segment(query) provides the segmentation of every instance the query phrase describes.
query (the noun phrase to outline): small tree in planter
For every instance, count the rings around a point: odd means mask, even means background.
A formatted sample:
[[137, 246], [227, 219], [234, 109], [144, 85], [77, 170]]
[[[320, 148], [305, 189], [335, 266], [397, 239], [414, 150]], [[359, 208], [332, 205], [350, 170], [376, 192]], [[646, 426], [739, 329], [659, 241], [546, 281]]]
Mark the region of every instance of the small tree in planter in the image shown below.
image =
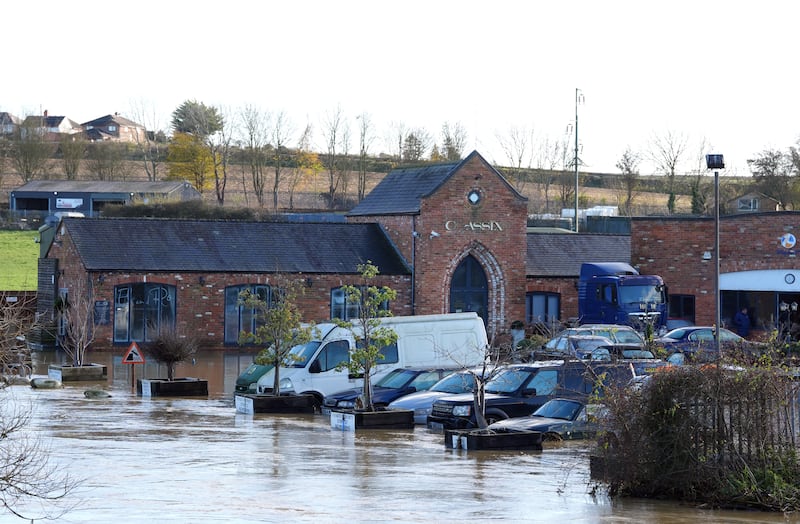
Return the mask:
[[144, 345], [143, 350], [157, 362], [165, 364], [167, 368], [167, 381], [175, 381], [175, 368], [178, 363], [186, 361], [195, 355], [198, 348], [198, 344], [196, 339], [179, 335], [175, 330], [165, 330], [160, 332], [157, 339]]
[[142, 349], [154, 360], [167, 366], [167, 379], [142, 379], [138, 381], [137, 389], [139, 394], [146, 397], [165, 396], [208, 396], [208, 380], [196, 378], [175, 378], [175, 368], [178, 363], [186, 361], [196, 354], [199, 344], [194, 337], [180, 335], [174, 330], [167, 329], [160, 332], [158, 336], [154, 341], [144, 344]]
[[378, 287], [369, 283], [379, 274], [378, 268], [369, 261], [365, 264], [359, 264], [357, 268], [362, 280], [362, 286], [344, 286], [343, 290], [348, 303], [360, 305], [357, 318], [349, 321], [335, 320], [338, 325], [350, 330], [356, 342], [356, 346], [350, 352], [349, 359], [340, 368], [347, 368], [352, 375], [363, 375], [363, 410], [374, 411], [371, 376], [375, 371], [375, 366], [383, 357], [381, 349], [397, 342], [397, 334], [393, 329], [382, 326], [380, 318], [391, 316], [391, 312], [383, 306], [390, 301], [396, 299], [396, 291], [386, 286]]
[[240, 344], [254, 343], [265, 345], [255, 358], [255, 362], [260, 365], [274, 366], [274, 377], [272, 395], [280, 396], [280, 367], [292, 363], [294, 355], [290, 353], [291, 349], [298, 344], [303, 344], [311, 340], [313, 326], [301, 326], [302, 315], [296, 302], [298, 294], [301, 290], [300, 284], [296, 281], [289, 282], [284, 279], [285, 285], [280, 287], [274, 294], [271, 305], [262, 297], [248, 290], [243, 291], [239, 296], [240, 304], [255, 311], [258, 319], [255, 332], [241, 332], [239, 339]]

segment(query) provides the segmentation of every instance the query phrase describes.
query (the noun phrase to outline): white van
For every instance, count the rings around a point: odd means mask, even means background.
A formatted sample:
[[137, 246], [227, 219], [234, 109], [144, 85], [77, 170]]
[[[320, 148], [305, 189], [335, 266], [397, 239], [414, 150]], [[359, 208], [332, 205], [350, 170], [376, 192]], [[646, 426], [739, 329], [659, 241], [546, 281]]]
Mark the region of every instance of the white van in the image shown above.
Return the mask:
[[[392, 328], [398, 336], [397, 344], [382, 349], [384, 357], [375, 367], [372, 377], [375, 381], [392, 370], [400, 367], [419, 366], [449, 368], [473, 367], [481, 363], [485, 357], [488, 340], [482, 319], [475, 312], [463, 313], [388, 317], [381, 319], [383, 326]], [[321, 403], [325, 396], [347, 389], [363, 385], [363, 379], [351, 377], [347, 369], [336, 370], [337, 366], [348, 359], [350, 350], [355, 344], [351, 331], [328, 323], [317, 325], [318, 339], [292, 349], [297, 363], [280, 369], [280, 393], [313, 393]], [[274, 381], [274, 370], [270, 370], [259, 379], [256, 388], [259, 394], [271, 392]]]

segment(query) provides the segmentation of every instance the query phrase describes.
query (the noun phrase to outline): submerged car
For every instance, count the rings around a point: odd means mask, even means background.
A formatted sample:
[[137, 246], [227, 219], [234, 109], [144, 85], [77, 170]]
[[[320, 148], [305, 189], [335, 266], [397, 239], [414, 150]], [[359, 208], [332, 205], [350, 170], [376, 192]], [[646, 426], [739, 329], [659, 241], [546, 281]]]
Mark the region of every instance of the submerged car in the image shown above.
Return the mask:
[[499, 432], [537, 431], [542, 433], [543, 440], [554, 441], [591, 438], [596, 436], [601, 427], [601, 423], [603, 407], [597, 404], [587, 404], [581, 401], [572, 399], [559, 398], [548, 401], [530, 415], [502, 420], [489, 425], [488, 429]]
[[[409, 368], [399, 368], [393, 370], [372, 385], [372, 402], [375, 408], [385, 407], [394, 400], [410, 393], [426, 390], [447, 375], [451, 374], [455, 370], [449, 369]], [[351, 409], [355, 407], [357, 400], [363, 393], [363, 388], [352, 388], [324, 397], [323, 406], [323, 414], [333, 409]]]
[[[711, 326], [689, 326], [673, 329], [662, 337], [655, 340], [655, 344], [663, 346], [668, 355], [667, 359], [670, 363], [678, 365], [688, 362], [711, 362], [717, 360], [719, 356], [715, 348], [715, 328]], [[740, 356], [747, 355], [757, 355], [761, 351], [762, 343], [750, 341], [727, 329], [721, 328], [719, 334], [720, 350], [724, 353], [732, 353]]]
[[472, 392], [476, 384], [476, 377], [482, 376], [485, 371], [488, 375], [492, 370], [477, 369], [463, 370], [455, 372], [443, 378], [426, 391], [420, 391], [405, 395], [389, 403], [388, 409], [414, 410], [414, 424], [426, 424], [434, 401], [445, 396]]

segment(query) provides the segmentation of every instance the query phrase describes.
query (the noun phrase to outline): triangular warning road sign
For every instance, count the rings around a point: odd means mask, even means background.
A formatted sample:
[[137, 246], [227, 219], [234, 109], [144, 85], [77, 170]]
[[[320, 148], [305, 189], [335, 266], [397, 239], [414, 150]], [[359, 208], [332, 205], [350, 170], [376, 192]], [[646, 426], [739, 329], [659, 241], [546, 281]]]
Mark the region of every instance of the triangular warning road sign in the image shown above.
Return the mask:
[[134, 340], [129, 347], [127, 352], [121, 361], [125, 364], [141, 364], [145, 363], [144, 358], [136, 342]]

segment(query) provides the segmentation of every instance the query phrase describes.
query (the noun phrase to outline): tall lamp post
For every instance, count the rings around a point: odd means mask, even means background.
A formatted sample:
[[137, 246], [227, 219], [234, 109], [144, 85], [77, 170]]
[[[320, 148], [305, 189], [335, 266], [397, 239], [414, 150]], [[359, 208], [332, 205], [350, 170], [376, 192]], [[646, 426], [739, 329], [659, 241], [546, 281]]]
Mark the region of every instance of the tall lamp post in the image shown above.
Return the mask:
[[719, 210], [719, 170], [725, 168], [723, 154], [706, 154], [707, 169], [714, 171], [714, 211], [715, 209], [714, 218], [715, 229], [714, 238], [714, 276], [715, 318], [714, 343], [716, 353], [721, 359], [720, 336], [721, 317], [720, 308], [720, 264], [719, 249], [720, 243]]
[[578, 105], [584, 99], [580, 89], [576, 87], [575, 94], [575, 119], [574, 123], [575, 127], [574, 162], [575, 188], [575, 225], [574, 229], [576, 233], [579, 231], [579, 159], [578, 153], [579, 149], [578, 126]]

